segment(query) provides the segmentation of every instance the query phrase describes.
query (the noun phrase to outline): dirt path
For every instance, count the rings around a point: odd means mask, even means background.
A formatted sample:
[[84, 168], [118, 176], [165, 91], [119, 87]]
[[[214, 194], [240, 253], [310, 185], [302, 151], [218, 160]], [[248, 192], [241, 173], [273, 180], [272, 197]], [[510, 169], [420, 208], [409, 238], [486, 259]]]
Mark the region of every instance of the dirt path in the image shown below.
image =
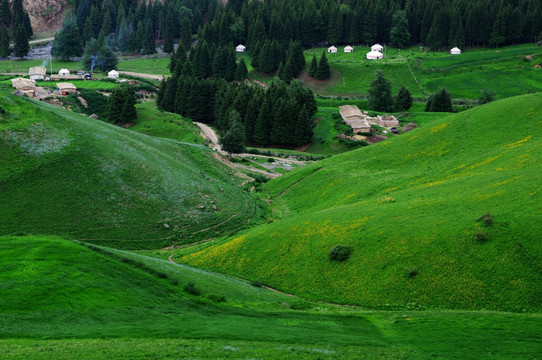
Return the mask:
[[202, 133], [203, 137], [211, 142], [211, 148], [221, 153], [225, 154], [222, 150], [217, 136], [214, 130], [207, 125], [199, 122], [194, 122], [200, 129]]
[[51, 38], [47, 38], [34, 40], [29, 41], [29, 44], [33, 44], [45, 42], [49, 42], [54, 40], [54, 37], [49, 37]]
[[150, 74], [140, 73], [125, 71], [119, 71], [118, 70], [119, 74], [123, 74], [136, 77], [145, 78], [155, 80], [162, 80], [164, 77], [164, 75], [154, 75]]

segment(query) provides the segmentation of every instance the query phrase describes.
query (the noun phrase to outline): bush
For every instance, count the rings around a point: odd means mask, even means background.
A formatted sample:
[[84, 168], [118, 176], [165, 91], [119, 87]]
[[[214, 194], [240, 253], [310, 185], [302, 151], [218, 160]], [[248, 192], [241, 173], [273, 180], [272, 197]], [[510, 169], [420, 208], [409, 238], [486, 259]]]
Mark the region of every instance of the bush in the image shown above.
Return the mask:
[[211, 294], [207, 296], [208, 299], [214, 302], [219, 303], [226, 302], [226, 298], [224, 296], [214, 295], [216, 294]]
[[201, 295], [201, 291], [197, 288], [194, 282], [190, 282], [184, 286], [183, 289], [184, 291], [188, 293], [196, 296], [200, 296]]
[[351, 248], [347, 246], [337, 245], [330, 250], [329, 255], [329, 260], [332, 261], [336, 261], [341, 262], [346, 261], [349, 257], [351, 253]]
[[256, 280], [254, 281], [252, 281], [251, 284], [253, 287], [263, 287], [264, 285], [264, 283], [260, 281]]
[[492, 215], [489, 212], [481, 216], [477, 219], [477, 222], [483, 222], [484, 226], [488, 227], [492, 225], [493, 221]]
[[486, 234], [482, 232], [478, 232], [476, 235], [476, 240], [479, 242], [486, 242], [488, 240]]
[[407, 276], [408, 278], [412, 278], [416, 277], [419, 273], [418, 269], [414, 267], [412, 267], [407, 270]]

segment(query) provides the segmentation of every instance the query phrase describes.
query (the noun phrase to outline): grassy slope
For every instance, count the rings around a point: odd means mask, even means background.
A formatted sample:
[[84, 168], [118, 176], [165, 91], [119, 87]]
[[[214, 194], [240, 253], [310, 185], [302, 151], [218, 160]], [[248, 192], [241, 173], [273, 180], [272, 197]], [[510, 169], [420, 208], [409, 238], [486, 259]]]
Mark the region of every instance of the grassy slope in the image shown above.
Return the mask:
[[232, 182], [232, 176], [214, 159], [206, 147], [180, 143], [172, 140], [154, 138], [90, 119], [46, 104], [33, 102], [28, 99], [5, 95], [0, 97], [0, 103], [10, 114], [1, 116], [0, 128], [0, 234], [23, 233], [60, 235], [123, 248], [154, 248], [211, 237], [236, 229], [259, 216], [258, 206]]
[[[92, 251], [86, 247], [55, 237], [9, 237], [0, 237], [0, 283], [1, 327], [0, 356], [12, 359], [100, 359], [123, 358], [135, 359], [196, 357], [213, 359], [228, 358], [334, 359], [338, 358], [367, 359], [479, 359], [492, 353], [494, 359], [534, 358], [541, 348], [540, 337], [542, 323], [539, 315], [481, 312], [417, 311], [385, 312], [335, 307], [325, 304], [311, 303], [251, 286], [242, 281], [116, 250], [124, 258], [134, 258], [157, 272], [151, 273], [120, 259]], [[181, 289], [189, 281], [195, 281], [203, 293], [198, 297], [187, 294]], [[217, 304], [207, 299], [210, 294], [226, 296], [226, 302]], [[306, 310], [290, 310], [286, 305], [303, 304]], [[174, 286], [172, 280], [179, 280]]]
[[[259, 279], [282, 290], [333, 301], [375, 306], [403, 306], [410, 304], [432, 307], [539, 311], [542, 307], [540, 296], [542, 269], [542, 248], [538, 240], [542, 232], [541, 215], [542, 178], [541, 157], [542, 93], [503, 100], [447, 117], [389, 141], [337, 156], [291, 173], [268, 183], [265, 188], [273, 200], [275, 216], [284, 219], [251, 230], [222, 244], [195, 252], [182, 258], [187, 263]], [[336, 244], [351, 246], [354, 252], [346, 263], [328, 262], [328, 252]], [[475, 220], [488, 211], [494, 216], [494, 224], [487, 228]], [[475, 241], [477, 232], [485, 232], [488, 242]], [[410, 272], [417, 272], [418, 276], [408, 277]]]

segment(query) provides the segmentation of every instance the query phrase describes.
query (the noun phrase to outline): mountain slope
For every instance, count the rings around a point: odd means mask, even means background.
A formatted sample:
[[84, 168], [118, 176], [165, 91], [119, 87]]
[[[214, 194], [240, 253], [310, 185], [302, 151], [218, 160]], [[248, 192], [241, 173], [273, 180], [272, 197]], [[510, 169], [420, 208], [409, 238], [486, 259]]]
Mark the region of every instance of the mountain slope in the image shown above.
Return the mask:
[[116, 247], [134, 249], [155, 248], [212, 237], [238, 228], [259, 217], [259, 208], [251, 197], [245, 195], [240, 187], [231, 180], [236, 177], [214, 158], [208, 148], [143, 135], [75, 114], [49, 105], [11, 96], [0, 96], [0, 105], [5, 111], [0, 120], [0, 234], [25, 233], [58, 235]]
[[[542, 309], [540, 290], [542, 286], [542, 246], [540, 242], [542, 210], [542, 94], [533, 94], [496, 102], [448, 117], [389, 141], [331, 158], [269, 182], [265, 188], [273, 202], [275, 215], [283, 218], [273, 223], [257, 227], [223, 243], [186, 255], [183, 259], [186, 263], [258, 279], [281, 290], [332, 301], [359, 304], [373, 307], [416, 306], [474, 309], [494, 309], [520, 311]], [[329, 250], [336, 245], [350, 246], [353, 251], [346, 262], [331, 262], [328, 258]], [[492, 216], [486, 222], [477, 220], [488, 213]]]

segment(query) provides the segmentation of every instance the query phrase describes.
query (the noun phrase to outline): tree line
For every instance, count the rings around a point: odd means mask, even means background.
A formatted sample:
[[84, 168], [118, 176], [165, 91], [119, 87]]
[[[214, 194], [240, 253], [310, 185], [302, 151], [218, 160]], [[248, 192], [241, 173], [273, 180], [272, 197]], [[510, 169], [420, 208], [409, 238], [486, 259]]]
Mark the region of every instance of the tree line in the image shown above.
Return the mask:
[[0, 57], [6, 57], [11, 54], [10, 41], [12, 38], [14, 42], [14, 46], [13, 50], [16, 57], [22, 58], [28, 54], [29, 48], [28, 40], [33, 36], [33, 31], [28, 13], [24, 9], [22, 0], [13, 0], [11, 6], [9, 0], [2, 0], [0, 3]]

